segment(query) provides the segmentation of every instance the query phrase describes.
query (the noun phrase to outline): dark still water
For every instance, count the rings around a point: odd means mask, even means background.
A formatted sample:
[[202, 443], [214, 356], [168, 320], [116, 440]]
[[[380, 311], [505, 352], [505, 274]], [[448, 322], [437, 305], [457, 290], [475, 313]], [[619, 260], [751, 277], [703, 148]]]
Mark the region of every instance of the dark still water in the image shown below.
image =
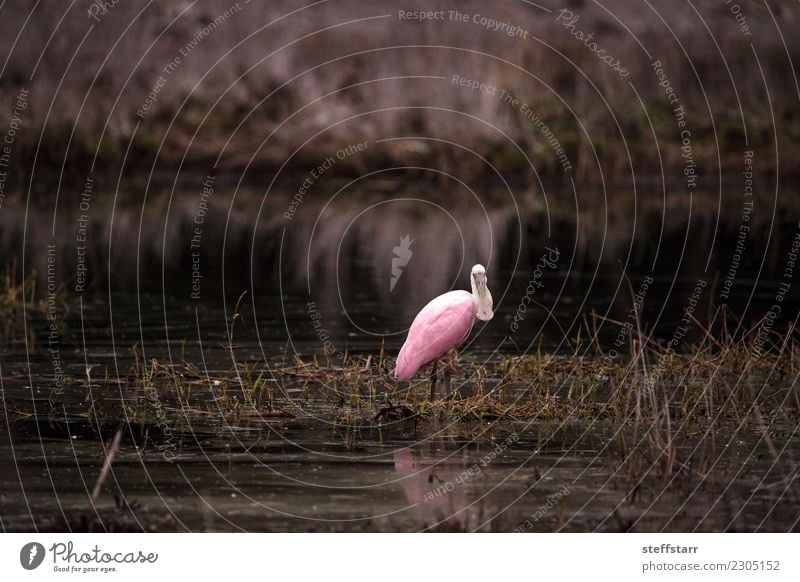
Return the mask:
[[[336, 367], [344, 354], [379, 354], [382, 340], [387, 355], [394, 356], [408, 324], [408, 310], [396, 310], [366, 292], [354, 298], [345, 315], [325, 298], [288, 294], [271, 291], [257, 293], [255, 314], [249, 294], [237, 305], [240, 315], [230, 324], [238, 297], [197, 302], [145, 294], [114, 294], [109, 298], [87, 298], [58, 313], [58, 364], [48, 346], [49, 322], [43, 313], [28, 314], [29, 351], [16, 342], [4, 352], [2, 361], [4, 417], [0, 434], [0, 513], [4, 530], [213, 531], [641, 531], [796, 530], [797, 481], [790, 469], [800, 463], [795, 422], [781, 416], [770, 419], [767, 440], [762, 426], [724, 418], [706, 419], [705, 424], [676, 424], [685, 431], [675, 437], [675, 455], [701, 467], [672, 477], [659, 474], [658, 457], [638, 456], [636, 444], [644, 442], [633, 426], [601, 418], [465, 421], [394, 421], [385, 426], [349, 420], [345, 405], [315, 405], [315, 390], [298, 383], [288, 396], [302, 400], [276, 410], [242, 404], [241, 412], [222, 414], [216, 397], [201, 398], [202, 413], [179, 398], [158, 404], [156, 418], [140, 416], [139, 407], [153, 399], [136, 387], [152, 386], [156, 393], [173, 390], [171, 378], [133, 379], [135, 362], [153, 358], [172, 363], [183, 377], [188, 362], [204, 373], [232, 369], [228, 330], [232, 330], [237, 365], [259, 369], [265, 360], [291, 362], [293, 355]], [[492, 322], [476, 327], [461, 356], [462, 364], [480, 364], [523, 352], [566, 353], [576, 348], [591, 360], [594, 352], [578, 335], [582, 311], [608, 309], [607, 300], [547, 291], [560, 283], [556, 272], [549, 274], [537, 300], [550, 308], [529, 309], [512, 333], [516, 306], [503, 300]], [[122, 437], [111, 471], [94, 506], [89, 500], [113, 435], [122, 426]], [[644, 324], [668, 336], [679, 328], [680, 301], [672, 300], [659, 326]], [[565, 394], [569, 384], [555, 382], [524, 389], [520, 397], [541, 393]], [[621, 326], [606, 323], [600, 327], [600, 340], [612, 346]], [[622, 320], [629, 309], [626, 297], [607, 317]], [[528, 272], [506, 295], [523, 292], [533, 274]], [[698, 301], [697, 313], [707, 315], [707, 301]], [[689, 294], [693, 281], [682, 281], [679, 287]], [[58, 365], [63, 376], [60, 386], [53, 367]], [[751, 394], [764, 388], [757, 379]], [[469, 391], [467, 378], [459, 391]]]
[[29, 329], [23, 329], [20, 312], [3, 340], [14, 351], [25, 338], [41, 345], [43, 332], [55, 321], [64, 350], [89, 348], [123, 357], [135, 343], [160, 353], [168, 346], [205, 347], [213, 360], [216, 345], [227, 340], [227, 325], [241, 296], [235, 340], [266, 360], [277, 353], [368, 352], [397, 349], [412, 318], [430, 298], [452, 289], [469, 289], [469, 271], [476, 262], [485, 265], [497, 315], [491, 322], [476, 327], [464, 352], [518, 354], [535, 346], [570, 354], [577, 339], [596, 335], [606, 347], [638, 310], [642, 334], [686, 350], [701, 334], [701, 327], [731, 326], [742, 332], [769, 315], [774, 330], [785, 330], [798, 313], [798, 296], [791, 287], [799, 223], [788, 213], [763, 212], [753, 215], [746, 238], [741, 236], [739, 207], [718, 204], [715, 191], [696, 196], [694, 201], [643, 190], [634, 204], [621, 192], [613, 206], [595, 193], [573, 193], [561, 187], [541, 193], [523, 187], [477, 197], [480, 188], [447, 190], [434, 196], [441, 186], [422, 179], [410, 182], [391, 174], [348, 182], [332, 180], [330, 190], [295, 200], [291, 183], [263, 192], [217, 182], [209, 196], [200, 175], [175, 193], [166, 185], [123, 183], [116, 193], [95, 189], [87, 206], [66, 202], [56, 211], [6, 202], [0, 220], [3, 241], [0, 257], [18, 283], [27, 278], [35, 284], [35, 302], [50, 300], [56, 318], [48, 322], [43, 304], [26, 312]]
[[[96, 205], [88, 216], [18, 211], [21, 221], [4, 223], [4, 236], [22, 243], [4, 250], [19, 284], [27, 277], [26, 292], [8, 293], [0, 368], [4, 408], [0, 433], [0, 526], [3, 530], [115, 530], [402, 531], [426, 529], [524, 531], [797, 530], [797, 409], [788, 398], [768, 409], [759, 398], [792, 393], [792, 375], [743, 377], [741, 416], [700, 416], [668, 427], [672, 473], [660, 471], [664, 452], [653, 454], [649, 434], [623, 416], [507, 417], [500, 415], [441, 417], [433, 412], [381, 421], [380, 411], [405, 402], [384, 374], [379, 388], [369, 385], [353, 400], [322, 400], [314, 369], [335, 370], [335, 382], [354, 383], [348, 358], [393, 359], [415, 314], [433, 295], [468, 287], [471, 265], [485, 263], [495, 307], [494, 320], [476, 323], [457, 363], [471, 370], [524, 354], [590, 361], [613, 348], [625, 356], [638, 345], [671, 345], [677, 353], [703, 353], [722, 332], [735, 337], [769, 320], [764, 348], [777, 350], [800, 306], [798, 294], [781, 286], [791, 254], [794, 227], [787, 218], [778, 238], [755, 232], [745, 253], [738, 252], [729, 231], [711, 221], [665, 222], [547, 213], [535, 206], [444, 209], [403, 192], [342, 206], [302, 206], [290, 220], [284, 215], [289, 198], [200, 205], [189, 195], [145, 207]], [[525, 379], [504, 397], [535, 402], [569, 398], [575, 382]], [[235, 370], [236, 374], [267, 387], [268, 405], [243, 392], [221, 393], [210, 378]], [[458, 371], [456, 400], [477, 392], [474, 377]], [[115, 451], [111, 471], [93, 494], [107, 451]], [[285, 395], [272, 373], [277, 367], [295, 379]], [[664, 377], [665, 390], [680, 387], [680, 377]], [[697, 401], [715, 399], [700, 387]]]
[[[56, 418], [37, 424], [30, 419], [18, 419], [1, 438], [5, 466], [0, 479], [0, 509], [5, 530], [56, 530], [93, 528], [100, 531], [476, 531], [649, 531], [788, 530], [796, 527], [795, 487], [774, 464], [753, 430], [742, 431], [730, 448], [713, 452], [709, 442], [701, 450], [715, 461], [712, 475], [669, 478], [639, 472], [633, 477], [618, 469], [620, 459], [613, 450], [618, 428], [605, 423], [505, 423], [473, 431], [453, 426], [428, 426], [432, 434], [424, 435], [408, 424], [356, 432], [311, 418], [245, 420], [221, 425], [198, 419], [181, 427], [175, 422], [171, 435], [143, 435], [134, 425], [123, 439], [103, 495], [93, 509], [88, 499], [100, 467], [103, 442], [91, 425]], [[178, 442], [177, 457], [164, 456], [165, 449], [171, 438]], [[688, 440], [677, 448], [681, 457], [693, 451]], [[752, 457], [743, 475], [741, 456]], [[6, 455], [13, 446], [16, 464]]]

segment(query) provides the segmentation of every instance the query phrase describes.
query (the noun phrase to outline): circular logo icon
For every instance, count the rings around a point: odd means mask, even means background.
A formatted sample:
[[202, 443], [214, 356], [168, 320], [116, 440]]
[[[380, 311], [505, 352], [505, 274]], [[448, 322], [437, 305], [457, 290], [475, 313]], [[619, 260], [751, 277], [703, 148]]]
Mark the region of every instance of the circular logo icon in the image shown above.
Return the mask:
[[23, 546], [20, 552], [20, 562], [23, 568], [27, 570], [32, 570], [41, 565], [45, 557], [45, 549], [43, 545], [37, 542], [30, 542]]

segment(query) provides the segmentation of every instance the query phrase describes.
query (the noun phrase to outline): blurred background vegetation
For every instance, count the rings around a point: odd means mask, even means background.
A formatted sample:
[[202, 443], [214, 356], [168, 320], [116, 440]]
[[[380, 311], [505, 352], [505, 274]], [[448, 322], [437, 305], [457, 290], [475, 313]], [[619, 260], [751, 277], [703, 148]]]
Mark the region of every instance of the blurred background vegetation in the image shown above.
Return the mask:
[[[781, 152], [780, 172], [797, 172], [800, 116], [794, 67], [800, 59], [800, 16], [795, 2], [739, 2], [751, 34], [745, 37], [726, 3], [667, 0], [651, 6], [644, 2], [566, 2], [580, 19], [575, 27], [593, 35], [599, 46], [620, 59], [631, 75], [622, 79], [555, 20], [562, 3], [542, 2], [553, 10], [549, 14], [522, 2], [461, 2], [441, 6], [516, 24], [531, 33], [526, 41], [471, 23], [398, 21], [396, 2], [325, 2], [303, 10], [304, 2], [239, 2], [239, 12], [212, 23], [233, 6], [232, 0], [141, 4], [121, 1], [94, 20], [82, 2], [67, 11], [61, 2], [48, 0], [36, 4], [11, 3], [3, 8], [0, 41], [5, 60], [1, 81], [3, 103], [11, 104], [21, 87], [31, 89], [30, 107], [18, 153], [22, 166], [38, 148], [37, 166], [57, 171], [67, 161], [65, 172], [83, 180], [95, 155], [102, 171], [116, 172], [131, 139], [129, 163], [146, 171], [156, 154], [166, 169], [185, 156], [188, 163], [207, 164], [220, 156], [224, 168], [241, 170], [250, 162], [259, 169], [273, 169], [319, 130], [325, 132], [300, 155], [314, 161], [344, 143], [413, 134], [432, 135], [476, 149], [503, 170], [526, 171], [522, 156], [500, 132], [519, 143], [543, 175], [559, 176], [559, 164], [529, 121], [500, 98], [452, 85], [453, 73], [506, 89], [527, 102], [544, 119], [568, 153], [580, 182], [599, 180], [593, 147], [608, 178], [623, 182], [629, 177], [629, 153], [638, 172], [658, 173], [662, 163], [669, 176], [680, 163], [671, 111], [650, 62], [660, 60], [687, 114], [698, 164], [707, 175], [741, 162], [743, 148], [759, 149], [755, 167], [764, 174], [778, 170], [775, 147]], [[442, 143], [409, 144], [393, 143], [370, 153], [396, 163], [425, 162], [440, 169], [478, 173], [486, 168]], [[142, 121], [136, 116], [160, 76], [166, 79], [155, 104]], [[170, 75], [162, 69], [188, 48], [188, 53]], [[372, 110], [388, 109], [335, 126], [331, 123]], [[664, 143], [660, 159], [647, 118]], [[428, 3], [408, 1], [401, 9], [432, 9]], [[480, 118], [483, 124], [443, 110], [467, 112]], [[305, 105], [261, 147], [262, 141]], [[435, 82], [420, 75], [446, 77]], [[201, 34], [197, 47], [187, 46]], [[202, 37], [204, 25], [214, 29]]]
[[[286, 225], [281, 216], [307, 173], [344, 145], [368, 141], [367, 151], [340, 161], [324, 177], [331, 193], [341, 181], [387, 167], [407, 168], [364, 183], [362, 194], [378, 199], [405, 194], [446, 201], [468, 183], [489, 210], [496, 232], [512, 245], [527, 233], [537, 242], [570, 231], [569, 242], [594, 259], [618, 260], [633, 239], [643, 237], [636, 251], [644, 257], [654, 245], [653, 232], [670, 233], [679, 241], [693, 220], [704, 244], [733, 244], [741, 215], [744, 151], [753, 150], [756, 208], [751, 245], [757, 252], [769, 252], [775, 216], [789, 229], [798, 199], [792, 185], [800, 163], [800, 112], [796, 65], [800, 60], [800, 13], [795, 2], [739, 1], [740, 21], [726, 2], [626, 2], [450, 2], [434, 7], [424, 2], [301, 2], [119, 2], [100, 12], [95, 4], [47, 1], [4, 5], [0, 29], [2, 50], [0, 131], [8, 125], [19, 90], [29, 90], [28, 106], [14, 144], [0, 219], [6, 259], [17, 250], [25, 205], [46, 209], [40, 230], [47, 232], [56, 209], [69, 239], [87, 176], [95, 179], [90, 220], [97, 240], [109, 235], [110, 203], [142, 211], [115, 225], [123, 240], [154, 241], [151, 254], [185, 256], [164, 242], [183, 235], [194, 215], [201, 182], [213, 172], [218, 191], [237, 188], [236, 200], [218, 197], [212, 202], [231, 218], [250, 223], [268, 185], [275, 182], [257, 227], [225, 229], [228, 236], [239, 231], [243, 250], [252, 238], [272, 241]], [[397, 19], [397, 10], [455, 9], [515, 24], [530, 33], [526, 40], [472, 22], [434, 21], [422, 23]], [[563, 147], [572, 169], [566, 173], [540, 128], [498, 96], [452, 83], [453, 74], [486, 83], [519, 97], [540, 117]], [[651, 63], [659, 60], [687, 116], [698, 188], [687, 191], [679, 128]], [[581, 18], [576, 24], [631, 72], [626, 78], [616, 73], [556, 19], [564, 6]], [[167, 213], [165, 193], [177, 193], [168, 210], [188, 224], [166, 232], [149, 220]], [[415, 217], [419, 231], [435, 232], [443, 227], [434, 216]], [[95, 244], [91, 261], [100, 266], [113, 251]], [[304, 209], [325, 203], [326, 195], [306, 198]], [[146, 113], [138, 115], [157, 86], [157, 94]], [[26, 240], [38, 240], [33, 219]], [[299, 215], [295, 226], [317, 214], [309, 212]]]

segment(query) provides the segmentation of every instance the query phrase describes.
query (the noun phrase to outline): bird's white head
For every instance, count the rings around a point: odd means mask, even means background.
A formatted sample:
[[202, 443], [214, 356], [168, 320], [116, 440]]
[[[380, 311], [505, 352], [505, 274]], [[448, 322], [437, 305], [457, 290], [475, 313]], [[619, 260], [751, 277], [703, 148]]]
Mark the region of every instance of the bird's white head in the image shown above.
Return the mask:
[[473, 297], [477, 308], [476, 317], [481, 320], [488, 321], [493, 318], [493, 306], [491, 294], [488, 289], [487, 284], [486, 270], [482, 265], [478, 264], [472, 267], [471, 276], [471, 284]]

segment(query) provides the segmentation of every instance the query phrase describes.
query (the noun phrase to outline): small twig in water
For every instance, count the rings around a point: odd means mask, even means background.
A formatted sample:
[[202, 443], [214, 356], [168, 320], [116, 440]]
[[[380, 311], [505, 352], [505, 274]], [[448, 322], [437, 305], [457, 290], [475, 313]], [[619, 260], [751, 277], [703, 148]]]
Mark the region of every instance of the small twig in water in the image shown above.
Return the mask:
[[107, 453], [105, 461], [92, 491], [91, 498], [91, 502], [94, 507], [99, 497], [100, 491], [108, 475], [110, 468], [120, 444], [123, 429], [120, 427], [115, 434]]

